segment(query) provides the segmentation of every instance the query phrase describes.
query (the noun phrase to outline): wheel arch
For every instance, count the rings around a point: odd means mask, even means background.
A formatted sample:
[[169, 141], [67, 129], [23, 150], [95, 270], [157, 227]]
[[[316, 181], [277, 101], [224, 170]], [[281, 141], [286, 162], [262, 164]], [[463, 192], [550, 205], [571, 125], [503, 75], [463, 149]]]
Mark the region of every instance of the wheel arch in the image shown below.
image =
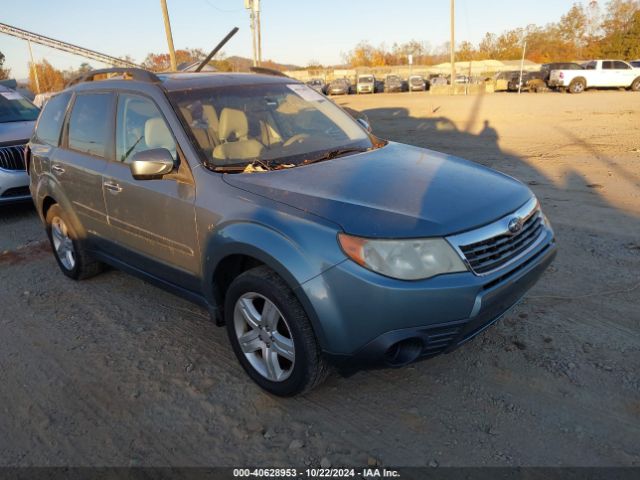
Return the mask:
[[586, 77], [582, 76], [576, 76], [571, 80], [570, 85], [575, 82], [580, 81], [581, 81], [584, 83], [585, 87], [585, 89], [588, 88], [588, 83]]
[[216, 307], [218, 324], [224, 319], [224, 300], [226, 292], [231, 283], [237, 276], [251, 268], [262, 265], [267, 266], [280, 276], [301, 303], [310, 320], [321, 346], [326, 345], [323, 329], [311, 302], [302, 288], [301, 285], [322, 272], [321, 267], [313, 265], [294, 244], [292, 240], [267, 227], [252, 223], [237, 223], [221, 230], [209, 239], [203, 252], [203, 291], [208, 302]]
[[36, 201], [37, 210], [43, 222], [45, 223], [47, 212], [53, 204], [58, 204], [64, 210], [67, 215], [72, 227], [81, 240], [86, 237], [86, 232], [71, 203], [56, 182], [45, 175], [40, 180], [37, 185], [36, 193], [35, 197]]

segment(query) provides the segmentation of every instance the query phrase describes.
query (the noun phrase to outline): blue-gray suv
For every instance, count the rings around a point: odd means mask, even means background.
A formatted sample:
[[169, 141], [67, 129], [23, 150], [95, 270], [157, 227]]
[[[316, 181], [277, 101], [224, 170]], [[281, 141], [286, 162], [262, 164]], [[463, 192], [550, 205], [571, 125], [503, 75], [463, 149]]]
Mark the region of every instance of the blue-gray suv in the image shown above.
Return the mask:
[[437, 152], [381, 140], [324, 96], [290, 78], [261, 74], [185, 73], [155, 74], [139, 69], [113, 69], [88, 73], [46, 103], [26, 152], [32, 197], [45, 226], [62, 273], [76, 280], [96, 275], [106, 263], [144, 278], [207, 308], [218, 325], [226, 325], [231, 345], [247, 374], [265, 390], [283, 396], [305, 392], [319, 383], [331, 369], [348, 370], [378, 366], [397, 367], [456, 348], [496, 321], [537, 281], [556, 253], [553, 230], [531, 191], [515, 179], [470, 162]]

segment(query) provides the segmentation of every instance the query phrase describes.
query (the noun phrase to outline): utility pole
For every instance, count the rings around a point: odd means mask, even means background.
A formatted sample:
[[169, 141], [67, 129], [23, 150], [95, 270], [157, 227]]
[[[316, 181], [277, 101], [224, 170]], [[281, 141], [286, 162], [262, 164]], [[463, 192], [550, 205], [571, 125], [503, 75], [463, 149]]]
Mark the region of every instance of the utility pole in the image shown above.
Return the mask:
[[450, 0], [450, 52], [451, 74], [451, 94], [455, 94], [455, 78], [456, 74], [455, 63], [455, 0]]
[[39, 81], [38, 74], [35, 62], [34, 61], [32, 50], [31, 41], [27, 39], [28, 46], [31, 62], [31, 66], [33, 73], [35, 81], [36, 87], [36, 94], [37, 94], [41, 93]]
[[524, 42], [521, 63], [520, 74], [518, 88], [518, 92], [520, 95], [521, 91], [521, 90], [523, 75], [524, 62], [525, 58], [526, 48], [527, 43], [525, 38]]
[[254, 6], [256, 18], [257, 36], [257, 41], [258, 49], [257, 47], [258, 55], [257, 53], [258, 61], [258, 65], [261, 65], [262, 61], [262, 53], [261, 30], [261, 17], [260, 0], [254, 0]]
[[[250, 26], [252, 37], [252, 43], [253, 65], [254, 67], [259, 65], [259, 49], [260, 51], [259, 42], [260, 44], [259, 35], [259, 0], [245, 0], [245, 8], [249, 10], [250, 16]], [[257, 17], [258, 15], [258, 21], [256, 23]], [[258, 28], [256, 25], [258, 23]]]
[[160, 0], [164, 21], [167, 40], [169, 51], [171, 67], [171, 71], [177, 71], [177, 63], [173, 40], [172, 35], [170, 22], [168, 12], [166, 0]]

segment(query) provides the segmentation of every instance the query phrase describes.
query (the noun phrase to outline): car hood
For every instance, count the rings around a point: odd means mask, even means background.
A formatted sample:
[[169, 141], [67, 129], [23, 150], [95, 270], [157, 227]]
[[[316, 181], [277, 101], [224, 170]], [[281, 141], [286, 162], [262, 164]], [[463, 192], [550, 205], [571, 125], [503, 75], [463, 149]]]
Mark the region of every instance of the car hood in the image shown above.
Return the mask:
[[390, 142], [386, 147], [311, 165], [262, 173], [224, 175], [225, 182], [239, 188], [289, 205], [324, 218], [337, 224], [350, 234], [375, 238], [401, 238], [443, 236], [471, 229], [494, 221], [512, 212], [528, 201], [533, 195], [528, 188], [515, 179], [477, 164], [448, 155], [428, 150]]
[[0, 123], [0, 144], [10, 143], [24, 141], [28, 140], [31, 136], [35, 125], [35, 121], [25, 121], [21, 122], [10, 122]]

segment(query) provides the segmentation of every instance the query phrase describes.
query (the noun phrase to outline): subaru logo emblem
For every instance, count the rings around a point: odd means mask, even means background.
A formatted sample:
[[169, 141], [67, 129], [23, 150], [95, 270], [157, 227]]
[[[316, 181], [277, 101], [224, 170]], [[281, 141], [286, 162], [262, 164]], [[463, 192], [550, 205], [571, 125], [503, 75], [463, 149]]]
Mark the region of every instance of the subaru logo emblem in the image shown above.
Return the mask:
[[522, 221], [522, 219], [518, 217], [514, 217], [509, 221], [508, 225], [508, 229], [510, 233], [515, 234], [521, 231], [523, 226]]

